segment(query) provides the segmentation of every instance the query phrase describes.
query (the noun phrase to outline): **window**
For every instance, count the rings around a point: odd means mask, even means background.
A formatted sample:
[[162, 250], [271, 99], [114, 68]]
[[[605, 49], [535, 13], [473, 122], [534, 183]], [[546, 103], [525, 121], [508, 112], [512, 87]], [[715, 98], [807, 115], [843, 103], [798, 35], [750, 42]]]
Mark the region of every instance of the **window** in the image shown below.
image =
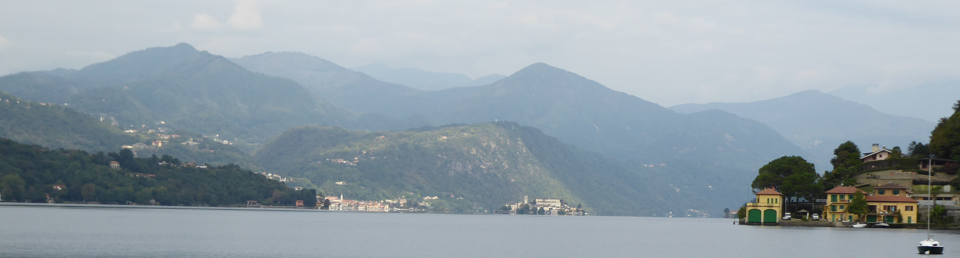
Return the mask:
[[914, 206], [905, 206], [904, 209], [906, 211], [912, 211], [914, 210]]
[[885, 211], [892, 212], [896, 212], [896, 208], [898, 208], [894, 205], [884, 205], [883, 208]]
[[831, 202], [837, 202], [837, 195], [833, 194], [835, 195], [831, 195]]
[[841, 210], [845, 209], [845, 205], [840, 205], [839, 209]]
[[846, 195], [840, 195], [840, 199], [841, 201], [845, 200]]
[[885, 190], [878, 190], [878, 193], [882, 195], [883, 194], [885, 194]]
[[831, 211], [836, 212], [837, 210], [837, 206], [835, 205], [831, 205]]
[[898, 190], [894, 190], [893, 193], [895, 195], [899, 195], [900, 191]]
[[854, 199], [854, 196], [852, 195], [847, 196], [850, 197], [847, 199], [851, 200]]

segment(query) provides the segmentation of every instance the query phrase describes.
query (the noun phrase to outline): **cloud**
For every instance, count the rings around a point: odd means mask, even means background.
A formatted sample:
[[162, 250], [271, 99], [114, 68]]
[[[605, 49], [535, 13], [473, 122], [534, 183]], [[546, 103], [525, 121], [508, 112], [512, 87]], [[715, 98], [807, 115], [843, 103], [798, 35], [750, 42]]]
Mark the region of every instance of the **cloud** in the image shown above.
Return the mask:
[[230, 15], [227, 22], [231, 27], [237, 30], [253, 30], [263, 28], [263, 21], [260, 15], [259, 7], [257, 2], [252, 0], [242, 0], [237, 5], [233, 14]]
[[216, 19], [209, 15], [203, 14], [199, 14], [194, 17], [192, 27], [198, 30], [217, 30], [222, 26]]
[[10, 45], [11, 43], [10, 41], [1, 36], [0, 37], [0, 48], [3, 48]]

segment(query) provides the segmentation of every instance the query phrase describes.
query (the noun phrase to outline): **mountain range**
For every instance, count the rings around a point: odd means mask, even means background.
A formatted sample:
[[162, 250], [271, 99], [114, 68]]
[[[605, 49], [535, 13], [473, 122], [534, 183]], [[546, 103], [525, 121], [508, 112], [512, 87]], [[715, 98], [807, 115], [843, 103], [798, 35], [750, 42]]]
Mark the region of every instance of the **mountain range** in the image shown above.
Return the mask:
[[900, 146], [904, 152], [911, 141], [923, 141], [928, 138], [934, 126], [931, 122], [916, 118], [890, 115], [876, 110], [870, 107], [817, 91], [812, 90], [792, 94], [788, 96], [761, 101], [745, 103], [684, 104], [671, 107], [672, 110], [682, 113], [694, 113], [709, 110], [720, 110], [732, 113], [738, 116], [762, 122], [776, 130], [787, 139], [805, 150], [807, 154], [820, 168], [829, 170], [831, 166], [829, 162], [833, 155], [833, 150], [846, 141], [852, 141], [866, 151], [873, 143], [885, 145], [889, 148]]
[[351, 69], [368, 75], [378, 80], [407, 86], [416, 89], [426, 91], [430, 91], [446, 89], [458, 87], [477, 86], [489, 84], [506, 77], [498, 74], [492, 74], [473, 79], [463, 74], [453, 73], [431, 72], [419, 69], [411, 68], [394, 68], [384, 64], [378, 63], [357, 67]]
[[924, 83], [910, 88], [884, 89], [873, 86], [854, 86], [841, 88], [827, 93], [852, 101], [868, 105], [879, 111], [894, 115], [921, 118], [930, 122], [937, 122], [940, 118], [949, 117], [953, 112], [952, 108], [960, 94], [960, 81], [953, 81]]
[[[220, 56], [197, 50], [188, 44], [180, 44], [170, 47], [158, 47], [133, 52], [108, 61], [91, 65], [75, 71], [21, 73], [0, 78], [0, 91], [21, 94], [26, 98], [67, 104], [78, 110], [93, 114], [104, 114], [125, 127], [138, 127], [162, 122], [168, 126], [204, 134], [217, 134], [224, 138], [233, 140], [248, 151], [252, 151], [261, 143], [289, 128], [309, 124], [331, 124], [357, 129], [395, 129], [408, 127], [401, 122], [383, 116], [359, 114], [334, 105], [289, 79], [267, 76], [249, 71]], [[423, 125], [415, 122], [414, 127]]]
[[[171, 128], [230, 140], [240, 149], [252, 155], [253, 163], [273, 172], [310, 179], [326, 191], [342, 191], [354, 196], [373, 199], [403, 196], [451, 195], [464, 197], [462, 205], [490, 208], [523, 195], [550, 195], [580, 202], [601, 214], [645, 215], [699, 209], [714, 213], [726, 207], [735, 207], [751, 196], [749, 186], [760, 166], [779, 156], [832, 153], [831, 141], [859, 136], [905, 146], [898, 141], [913, 140], [925, 121], [887, 115], [815, 91], [759, 103], [694, 105], [667, 108], [631, 95], [613, 90], [574, 73], [539, 62], [507, 76], [482, 85], [424, 90], [384, 81], [313, 56], [291, 52], [267, 53], [232, 59], [200, 51], [185, 43], [169, 47], [149, 48], [77, 70], [57, 70], [21, 73], [0, 77], [0, 90], [40, 102], [54, 103], [117, 122], [124, 128], [163, 124]], [[864, 129], [860, 135], [848, 128]]]

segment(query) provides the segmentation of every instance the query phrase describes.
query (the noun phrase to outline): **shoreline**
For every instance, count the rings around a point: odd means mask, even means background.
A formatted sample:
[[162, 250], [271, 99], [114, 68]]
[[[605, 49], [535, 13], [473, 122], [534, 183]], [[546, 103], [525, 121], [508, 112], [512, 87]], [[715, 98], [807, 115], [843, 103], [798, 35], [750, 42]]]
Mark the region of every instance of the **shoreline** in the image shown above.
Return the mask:
[[257, 211], [286, 211], [309, 212], [323, 211], [318, 209], [302, 208], [284, 208], [272, 207], [264, 208], [260, 207], [256, 208], [236, 207], [214, 207], [192, 206], [173, 206], [151, 205], [133, 205], [111, 204], [75, 204], [53, 203], [24, 203], [0, 202], [0, 207], [8, 206], [15, 207], [35, 207], [58, 208], [95, 208], [118, 209], [171, 209], [194, 210], [234, 210]]

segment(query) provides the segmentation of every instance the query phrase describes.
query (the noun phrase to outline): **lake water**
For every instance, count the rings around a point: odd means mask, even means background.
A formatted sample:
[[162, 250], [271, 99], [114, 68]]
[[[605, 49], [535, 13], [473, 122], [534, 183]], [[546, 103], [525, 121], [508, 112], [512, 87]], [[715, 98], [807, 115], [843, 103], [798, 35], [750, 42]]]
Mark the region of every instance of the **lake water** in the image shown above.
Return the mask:
[[[810, 228], [734, 226], [731, 220], [627, 217], [589, 217], [485, 215], [390, 214], [302, 211], [201, 210], [20, 207], [0, 206], [0, 257], [370, 257], [721, 257], [916, 257], [916, 244], [926, 236], [923, 230], [895, 229]], [[944, 257], [960, 257], [960, 232], [934, 232], [936, 238], [947, 246]]]

